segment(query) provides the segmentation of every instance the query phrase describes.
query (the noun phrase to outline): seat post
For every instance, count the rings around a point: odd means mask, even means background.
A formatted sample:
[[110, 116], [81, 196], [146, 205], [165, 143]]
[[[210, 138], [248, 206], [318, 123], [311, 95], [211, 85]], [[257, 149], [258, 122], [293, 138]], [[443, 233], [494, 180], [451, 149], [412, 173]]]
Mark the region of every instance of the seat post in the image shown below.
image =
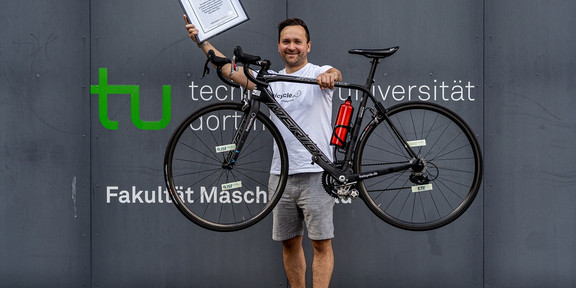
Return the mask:
[[388, 57], [396, 53], [400, 46], [397, 46], [384, 49], [352, 49], [347, 52], [353, 54], [361, 55], [371, 59], [371, 67], [365, 86], [367, 90], [371, 90], [374, 79], [376, 68], [381, 58], [382, 59]]
[[377, 66], [378, 65], [380, 61], [379, 59], [375, 57], [371, 57], [371, 67], [365, 85], [368, 91], [369, 90], [370, 91], [374, 82], [375, 82], [374, 78]]

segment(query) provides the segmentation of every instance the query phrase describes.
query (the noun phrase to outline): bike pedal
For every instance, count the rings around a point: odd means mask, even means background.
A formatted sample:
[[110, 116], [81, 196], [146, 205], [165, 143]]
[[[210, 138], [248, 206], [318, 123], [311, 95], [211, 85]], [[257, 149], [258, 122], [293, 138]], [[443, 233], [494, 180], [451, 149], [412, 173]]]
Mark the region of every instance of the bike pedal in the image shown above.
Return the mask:
[[354, 189], [350, 192], [350, 195], [348, 195], [352, 198], [356, 198], [360, 195], [359, 194], [358, 190]]

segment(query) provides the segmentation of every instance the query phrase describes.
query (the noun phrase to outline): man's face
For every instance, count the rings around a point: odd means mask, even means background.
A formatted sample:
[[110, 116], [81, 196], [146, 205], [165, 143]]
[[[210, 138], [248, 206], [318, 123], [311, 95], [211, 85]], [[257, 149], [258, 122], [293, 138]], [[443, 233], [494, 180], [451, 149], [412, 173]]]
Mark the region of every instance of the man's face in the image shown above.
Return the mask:
[[278, 51], [283, 60], [288, 72], [294, 72], [301, 68], [307, 64], [307, 55], [310, 50], [310, 44], [307, 40], [305, 29], [301, 26], [287, 26], [280, 32], [280, 40], [278, 44]]

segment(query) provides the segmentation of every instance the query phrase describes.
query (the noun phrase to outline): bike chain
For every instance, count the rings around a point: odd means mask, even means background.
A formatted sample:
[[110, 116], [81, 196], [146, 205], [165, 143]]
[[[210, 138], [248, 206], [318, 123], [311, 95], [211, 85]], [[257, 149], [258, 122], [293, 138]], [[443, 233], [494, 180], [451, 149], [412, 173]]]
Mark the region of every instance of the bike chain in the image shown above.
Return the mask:
[[[362, 166], [368, 166], [387, 165], [406, 164], [410, 163], [410, 161], [401, 161], [399, 162], [392, 162], [384, 163], [366, 164]], [[412, 187], [410, 186], [406, 186], [404, 187], [389, 188], [374, 190], [370, 190], [373, 192], [381, 192], [397, 190], [406, 189], [412, 189]], [[434, 180], [439, 176], [435, 175], [437, 176], [433, 179], [431, 180]], [[436, 167], [436, 166], [432, 164], [432, 167]]]
[[370, 166], [387, 165], [391, 165], [404, 164], [408, 164], [411, 162], [409, 161], [400, 161], [398, 162], [385, 162], [381, 163], [365, 164], [361, 165], [364, 166]]
[[[361, 165], [363, 166], [373, 166], [386, 165], [390, 165], [407, 164], [411, 162], [409, 161], [400, 161], [396, 162], [386, 162], [380, 163], [366, 164]], [[373, 192], [379, 192], [392, 191], [402, 189], [411, 189], [411, 187], [409, 186], [407, 187], [388, 188], [375, 190], [370, 190]]]
[[[322, 177], [322, 184], [327, 194], [334, 198], [343, 198], [338, 195], [337, 190], [334, 184], [336, 183], [335, 179], [331, 177], [327, 172], [323, 172]], [[365, 164], [361, 166], [371, 166], [392, 165], [407, 164], [411, 161], [400, 161], [396, 162], [383, 162], [381, 163]], [[370, 190], [373, 192], [379, 192], [392, 191], [402, 189], [412, 189], [408, 185], [407, 187], [385, 188], [386, 189]]]

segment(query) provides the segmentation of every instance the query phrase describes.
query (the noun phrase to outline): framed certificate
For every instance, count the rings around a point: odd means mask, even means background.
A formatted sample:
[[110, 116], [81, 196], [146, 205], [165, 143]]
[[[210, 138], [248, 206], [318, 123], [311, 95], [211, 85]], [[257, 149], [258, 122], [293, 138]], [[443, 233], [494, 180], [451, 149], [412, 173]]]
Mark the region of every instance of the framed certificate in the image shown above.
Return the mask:
[[248, 20], [249, 19], [239, 0], [179, 0], [183, 10], [191, 24], [195, 25], [199, 32], [198, 37], [198, 43], [202, 42], [236, 26]]

